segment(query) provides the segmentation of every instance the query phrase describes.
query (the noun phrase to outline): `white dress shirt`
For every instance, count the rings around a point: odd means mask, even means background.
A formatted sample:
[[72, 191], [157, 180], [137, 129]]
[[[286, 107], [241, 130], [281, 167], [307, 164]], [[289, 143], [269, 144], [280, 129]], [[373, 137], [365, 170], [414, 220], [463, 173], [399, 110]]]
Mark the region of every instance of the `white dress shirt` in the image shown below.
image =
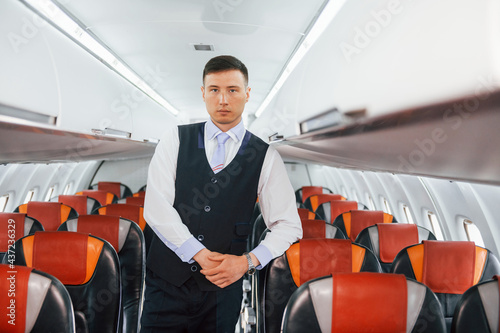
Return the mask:
[[[194, 255], [205, 247], [197, 240], [182, 221], [178, 213], [173, 207], [175, 196], [175, 186], [177, 162], [179, 147], [178, 129], [176, 128], [164, 134], [157, 146], [149, 167], [144, 214], [145, 219], [161, 240], [185, 262], [192, 263]], [[302, 237], [302, 229], [295, 202], [295, 195], [282, 160], [277, 151], [271, 145], [266, 153], [259, 180], [258, 189], [258, 196], [262, 214], [266, 225], [271, 231], [259, 245], [252, 251], [260, 262], [259, 269], [263, 267], [272, 259], [283, 254], [291, 244]], [[230, 137], [225, 144], [225, 165], [229, 164], [238, 152], [246, 131], [242, 121], [238, 125], [226, 132]], [[217, 147], [217, 135], [222, 131], [210, 120], [205, 123], [204, 140], [207, 159], [209, 162]]]

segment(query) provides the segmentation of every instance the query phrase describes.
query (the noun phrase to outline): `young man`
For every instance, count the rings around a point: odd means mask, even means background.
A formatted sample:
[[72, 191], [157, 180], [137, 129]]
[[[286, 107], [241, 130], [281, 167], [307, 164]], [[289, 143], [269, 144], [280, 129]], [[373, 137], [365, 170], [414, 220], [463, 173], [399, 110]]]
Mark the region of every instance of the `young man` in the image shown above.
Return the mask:
[[[262, 268], [272, 259], [284, 253], [291, 244], [302, 237], [301, 223], [297, 212], [294, 194], [283, 163], [278, 153], [257, 137], [245, 130], [242, 120], [242, 113], [249, 98], [248, 73], [244, 63], [231, 56], [220, 56], [212, 59], [205, 66], [201, 91], [210, 118], [208, 122], [181, 126], [165, 134], [157, 147], [150, 165], [145, 203], [145, 219], [155, 232], [147, 260], [146, 289], [144, 306], [141, 323], [143, 332], [217, 332], [234, 333], [242, 301], [242, 278], [244, 274]], [[271, 231], [261, 243], [249, 253], [245, 253], [252, 226], [250, 221], [257, 197], [267, 226]]]

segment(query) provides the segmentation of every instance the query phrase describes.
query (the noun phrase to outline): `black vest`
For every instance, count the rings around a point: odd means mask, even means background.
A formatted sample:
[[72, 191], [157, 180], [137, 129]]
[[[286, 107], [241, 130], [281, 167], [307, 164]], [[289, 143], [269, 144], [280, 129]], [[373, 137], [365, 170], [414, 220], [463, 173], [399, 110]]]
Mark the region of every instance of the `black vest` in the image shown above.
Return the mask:
[[[174, 207], [179, 214], [183, 222], [194, 236], [210, 250], [225, 254], [242, 255], [247, 248], [248, 238], [252, 228], [251, 219], [257, 196], [258, 184], [262, 166], [268, 146], [265, 142], [247, 131], [240, 148], [234, 159], [218, 173], [214, 174], [205, 153], [204, 140], [204, 123], [179, 126], [179, 137], [180, 141], [176, 174]], [[202, 268], [196, 263], [190, 264], [184, 262], [154, 234], [147, 261], [148, 268], [173, 285], [180, 286], [193, 275], [202, 290], [216, 290], [221, 289], [211, 283], [198, 271]]]

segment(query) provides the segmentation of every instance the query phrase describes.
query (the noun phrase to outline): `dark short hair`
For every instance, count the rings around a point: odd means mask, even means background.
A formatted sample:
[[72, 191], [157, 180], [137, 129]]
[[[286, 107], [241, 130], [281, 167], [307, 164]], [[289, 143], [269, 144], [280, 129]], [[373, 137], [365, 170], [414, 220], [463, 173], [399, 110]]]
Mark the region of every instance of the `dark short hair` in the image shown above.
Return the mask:
[[248, 83], [248, 71], [246, 67], [240, 60], [233, 56], [227, 55], [223, 55], [212, 58], [208, 61], [205, 66], [203, 73], [203, 85], [206, 75], [219, 72], [231, 70], [238, 70], [244, 75], [245, 81], [245, 85], [249, 84]]

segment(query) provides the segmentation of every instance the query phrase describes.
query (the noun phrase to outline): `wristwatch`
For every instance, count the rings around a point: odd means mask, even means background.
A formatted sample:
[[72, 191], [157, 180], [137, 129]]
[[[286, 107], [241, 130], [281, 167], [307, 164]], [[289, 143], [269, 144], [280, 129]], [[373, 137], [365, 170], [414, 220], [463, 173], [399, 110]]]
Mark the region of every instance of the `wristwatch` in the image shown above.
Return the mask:
[[246, 256], [248, 263], [248, 269], [247, 274], [252, 275], [255, 273], [256, 269], [252, 261], [251, 257], [248, 252], [247, 254], [245, 251], [244, 255]]

